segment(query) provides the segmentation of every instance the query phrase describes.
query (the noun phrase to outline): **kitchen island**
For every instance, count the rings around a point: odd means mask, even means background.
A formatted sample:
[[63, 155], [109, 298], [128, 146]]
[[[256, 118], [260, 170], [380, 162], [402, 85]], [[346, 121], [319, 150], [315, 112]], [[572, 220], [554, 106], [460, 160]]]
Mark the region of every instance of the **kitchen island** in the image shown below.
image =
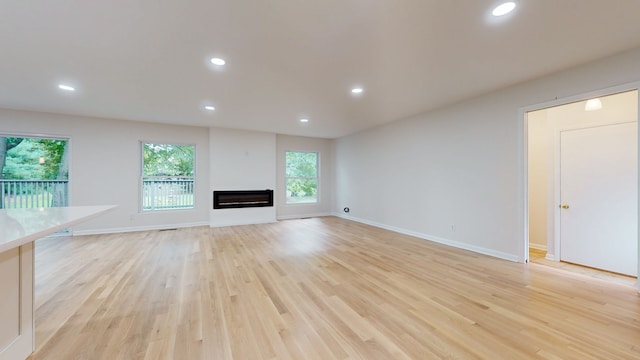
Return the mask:
[[51, 234], [94, 218], [115, 208], [111, 206], [84, 206], [31, 209], [0, 209], [0, 360], [26, 359], [35, 350], [34, 322], [34, 241]]

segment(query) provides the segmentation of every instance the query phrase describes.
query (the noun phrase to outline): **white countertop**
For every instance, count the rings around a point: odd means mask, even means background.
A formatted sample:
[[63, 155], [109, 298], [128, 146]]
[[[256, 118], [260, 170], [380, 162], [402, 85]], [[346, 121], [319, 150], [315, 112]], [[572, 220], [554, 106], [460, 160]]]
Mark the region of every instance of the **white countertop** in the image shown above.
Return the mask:
[[91, 219], [111, 210], [117, 207], [114, 205], [106, 205], [102, 206], [81, 206], [67, 207], [24, 209], [0, 209], [0, 253], [25, 244], [61, 230]]

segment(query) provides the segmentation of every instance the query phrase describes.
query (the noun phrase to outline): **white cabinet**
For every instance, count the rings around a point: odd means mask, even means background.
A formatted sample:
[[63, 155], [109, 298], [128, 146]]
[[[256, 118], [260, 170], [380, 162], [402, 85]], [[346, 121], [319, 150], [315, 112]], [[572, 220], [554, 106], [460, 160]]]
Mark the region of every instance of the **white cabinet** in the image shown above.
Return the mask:
[[0, 311], [0, 360], [26, 359], [34, 350], [33, 291], [33, 263], [34, 259], [33, 242], [0, 253]]
[[0, 360], [16, 360], [25, 359], [35, 350], [34, 327], [34, 246], [33, 241], [55, 232], [93, 218], [115, 208], [115, 206], [84, 206], [82, 207], [66, 207], [43, 209], [0, 209]]

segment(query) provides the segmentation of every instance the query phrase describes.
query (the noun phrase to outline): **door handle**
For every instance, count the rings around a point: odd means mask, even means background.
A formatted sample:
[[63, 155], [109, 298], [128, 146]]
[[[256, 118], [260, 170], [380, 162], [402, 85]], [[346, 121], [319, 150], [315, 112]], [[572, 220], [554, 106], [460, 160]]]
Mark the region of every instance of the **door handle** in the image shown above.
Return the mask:
[[569, 209], [569, 205], [567, 204], [562, 204], [558, 206], [561, 208], [564, 209]]

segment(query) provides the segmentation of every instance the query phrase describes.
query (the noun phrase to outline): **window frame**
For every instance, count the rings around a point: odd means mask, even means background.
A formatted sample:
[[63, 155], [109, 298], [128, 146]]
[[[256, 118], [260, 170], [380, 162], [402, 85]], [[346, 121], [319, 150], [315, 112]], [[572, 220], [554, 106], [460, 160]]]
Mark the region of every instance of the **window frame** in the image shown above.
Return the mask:
[[[140, 162], [139, 164], [140, 172], [138, 189], [139, 193], [139, 204], [138, 208], [139, 213], [150, 213], [174, 211], [194, 210], [198, 204], [197, 197], [197, 153], [198, 149], [196, 143], [169, 142], [165, 141], [155, 141], [139, 140], [139, 146], [140, 152], [139, 156]], [[153, 144], [177, 146], [189, 146], [193, 148], [193, 157], [192, 155], [193, 170], [191, 176], [146, 176], [144, 172], [145, 161], [144, 156], [146, 144]], [[157, 207], [145, 208], [145, 178], [164, 178], [171, 177], [191, 180], [191, 192], [192, 200], [190, 206], [182, 206], [158, 208]]]
[[[320, 162], [321, 155], [320, 151], [292, 150], [285, 150], [284, 155], [284, 201], [285, 205], [289, 206], [304, 205], [315, 205], [320, 204], [321, 195], [321, 185], [320, 181], [321, 175]], [[287, 153], [311, 153], [316, 154], [316, 159], [315, 170], [316, 176], [314, 177], [287, 176]], [[290, 197], [288, 195], [288, 179], [311, 179], [315, 180], [316, 186], [316, 192], [315, 201], [309, 202], [289, 202]]]

